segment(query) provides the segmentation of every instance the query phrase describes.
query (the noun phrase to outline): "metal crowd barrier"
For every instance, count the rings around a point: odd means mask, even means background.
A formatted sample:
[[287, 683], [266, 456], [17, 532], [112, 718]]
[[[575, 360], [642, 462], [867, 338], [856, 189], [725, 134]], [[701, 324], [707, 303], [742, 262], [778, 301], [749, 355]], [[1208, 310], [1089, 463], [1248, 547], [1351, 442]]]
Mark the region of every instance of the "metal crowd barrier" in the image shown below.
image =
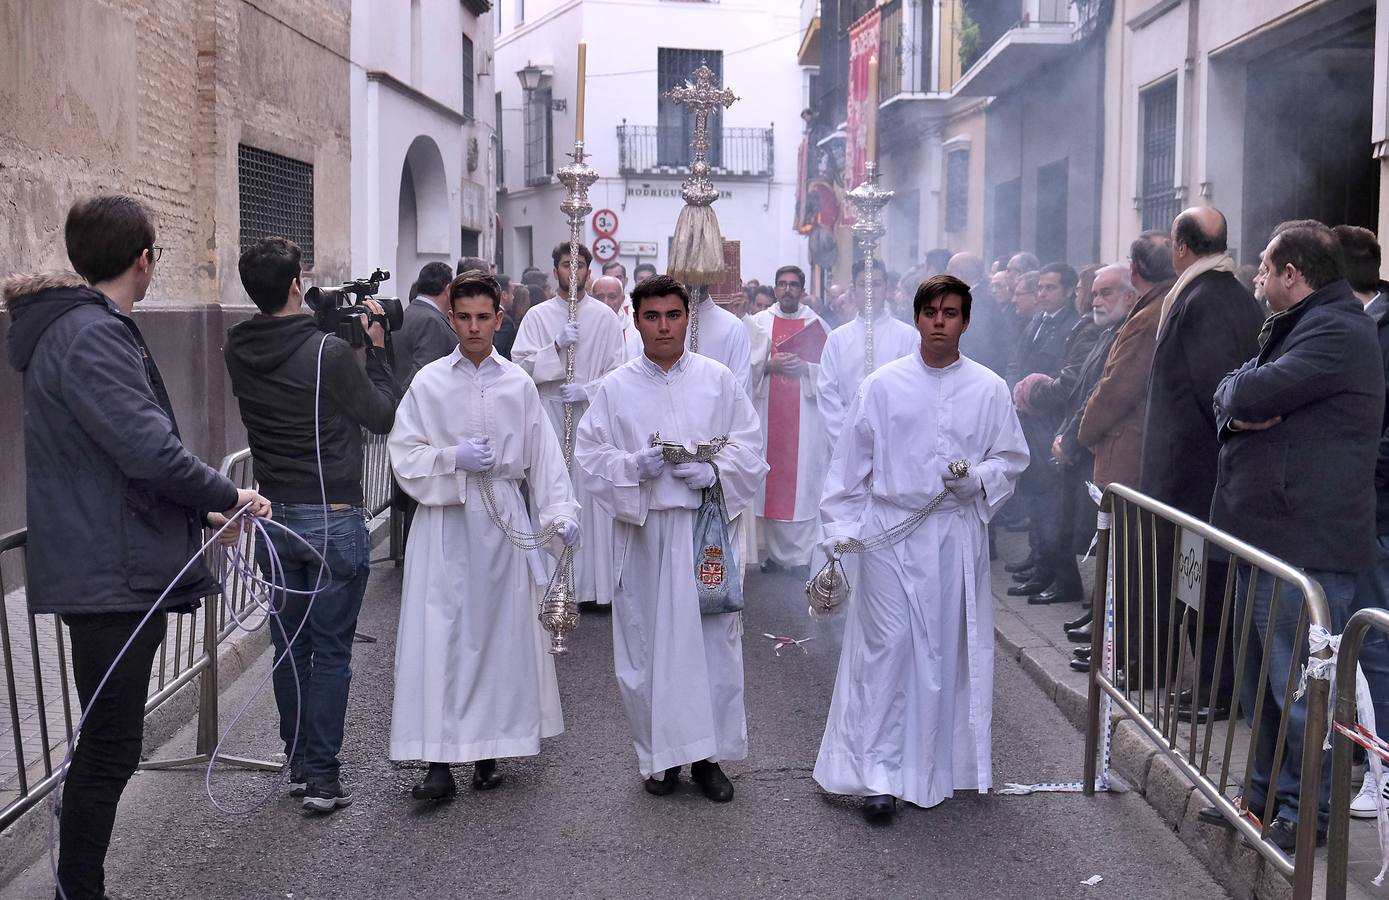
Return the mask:
[[[0, 831], [6, 828], [48, 794], [60, 778], [63, 759], [80, 714], [64, 633], [58, 615], [30, 615], [24, 595], [26, 530], [0, 535], [0, 659], [4, 665], [4, 706], [0, 708]], [[169, 616], [166, 635], [152, 669], [146, 716], [198, 678], [198, 724], [194, 755], [176, 759], [145, 761], [142, 769], [168, 768], [206, 762], [215, 748], [219, 730], [218, 649], [238, 628], [236, 620], [258, 615], [248, 584], [234, 575], [227, 580], [221, 597], [203, 603], [197, 613]], [[364, 447], [363, 490], [367, 512], [373, 517], [390, 510], [393, 486], [384, 436], [368, 435]], [[227, 455], [219, 470], [241, 488], [254, 485], [249, 449]], [[279, 764], [219, 755], [220, 762], [257, 768], [279, 769]], [[246, 554], [254, 554], [254, 538], [249, 530], [243, 533], [241, 549]], [[208, 559], [216, 567], [216, 551], [211, 551]]]
[[[1329, 900], [1345, 900], [1348, 874], [1349, 806], [1351, 799], [1351, 774], [1353, 741], [1343, 729], [1354, 731], [1357, 727], [1356, 670], [1367, 633], [1373, 628], [1389, 635], [1389, 611], [1381, 609], [1364, 609], [1352, 614], [1342, 634], [1337, 655], [1333, 712], [1332, 777], [1331, 808], [1328, 837], [1327, 884], [1325, 897]], [[1386, 724], [1376, 720], [1377, 731], [1383, 732]]]
[[[1309, 678], [1306, 695], [1296, 703], [1307, 712], [1301, 760], [1286, 759], [1289, 720], [1297, 678], [1306, 659], [1309, 625], [1332, 628], [1323, 588], [1300, 570], [1195, 518], [1121, 485], [1111, 485], [1101, 500], [1102, 524], [1108, 515], [1109, 528], [1098, 543], [1093, 622], [1106, 622], [1104, 583], [1112, 561], [1115, 624], [1108, 668], [1098, 642], [1092, 652], [1084, 784], [1087, 795], [1094, 791], [1101, 726], [1101, 697], [1106, 695], [1271, 865], [1292, 880], [1294, 899], [1311, 898], [1322, 769], [1322, 739], [1327, 723], [1328, 683]], [[1285, 765], [1298, 765], [1301, 777], [1295, 857], [1290, 857], [1265, 837], [1277, 810], [1277, 786]], [[1251, 788], [1260, 730], [1276, 728], [1268, 799], [1262, 820], [1235, 806], [1226, 793], [1234, 785], [1247, 797]], [[1292, 673], [1287, 684], [1270, 683], [1271, 643], [1260, 638], [1286, 622], [1279, 611], [1297, 618], [1292, 640]], [[1233, 674], [1229, 721], [1180, 722], [1178, 697], [1189, 686], [1194, 707], [1215, 706], [1221, 675]], [[1195, 626], [1194, 647], [1187, 628], [1200, 623], [1203, 606], [1221, 604], [1212, 671], [1202, 671], [1207, 631]], [[1235, 723], [1241, 721], [1241, 692], [1253, 678], [1253, 696], [1261, 698], [1249, 716], [1251, 730], [1244, 763], [1237, 756]], [[1272, 583], [1267, 616], [1254, 617], [1256, 589]], [[1271, 721], [1271, 691], [1282, 697], [1282, 715]], [[1302, 596], [1295, 607], [1287, 598]], [[1329, 649], [1314, 654], [1327, 659]], [[1207, 584], [1214, 567], [1217, 577]]]

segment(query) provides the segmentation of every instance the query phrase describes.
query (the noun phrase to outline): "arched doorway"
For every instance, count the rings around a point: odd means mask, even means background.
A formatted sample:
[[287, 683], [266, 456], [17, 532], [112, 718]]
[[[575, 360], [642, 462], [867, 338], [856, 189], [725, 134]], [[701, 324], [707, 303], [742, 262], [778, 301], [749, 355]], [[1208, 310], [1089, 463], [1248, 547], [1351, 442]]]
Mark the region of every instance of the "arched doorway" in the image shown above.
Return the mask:
[[398, 230], [395, 279], [398, 293], [404, 298], [409, 287], [424, 264], [437, 259], [453, 263], [449, 223], [449, 192], [442, 156], [435, 141], [428, 136], [420, 135], [413, 140], [405, 156], [400, 179]]

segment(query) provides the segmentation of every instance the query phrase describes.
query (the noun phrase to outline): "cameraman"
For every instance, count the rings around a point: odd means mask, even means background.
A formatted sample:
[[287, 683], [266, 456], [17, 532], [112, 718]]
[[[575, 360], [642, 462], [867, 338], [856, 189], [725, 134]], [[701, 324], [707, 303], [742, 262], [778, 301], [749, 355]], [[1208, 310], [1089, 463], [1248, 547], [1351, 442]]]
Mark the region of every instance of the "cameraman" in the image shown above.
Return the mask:
[[[369, 541], [362, 493], [363, 427], [377, 434], [389, 433], [400, 394], [390, 368], [382, 323], [366, 316], [357, 317], [368, 338], [364, 373], [347, 341], [322, 332], [303, 308], [299, 246], [282, 237], [266, 237], [251, 245], [238, 260], [242, 285], [261, 313], [229, 330], [224, 356], [246, 430], [259, 489], [272, 503], [275, 517], [319, 551], [328, 564], [324, 572], [315, 554], [282, 532], [271, 532], [287, 589], [304, 592], [320, 589], [314, 598], [288, 592], [276, 599], [283, 613], [271, 629], [278, 659], [288, 638], [300, 631], [293, 645], [294, 668], [286, 662], [274, 671], [273, 679], [281, 731], [290, 765], [291, 796], [303, 796], [304, 809], [326, 812], [351, 804], [352, 796], [339, 780], [339, 760], [349, 688], [352, 641], [369, 571]], [[258, 543], [256, 550], [260, 567], [269, 575], [269, 550]], [[383, 308], [369, 298], [362, 304], [378, 317]]]
[[101, 196], [74, 203], [64, 224], [68, 255], [79, 276], [62, 273], [12, 276], [3, 287], [11, 324], [7, 339], [10, 363], [23, 374], [23, 426], [26, 459], [27, 601], [31, 614], [56, 613], [68, 628], [73, 676], [85, 718], [61, 798], [57, 877], [61, 895], [71, 900], [105, 897], [104, 863], [121, 794], [140, 761], [145, 706], [153, 659], [164, 637], [166, 612], [189, 612], [217, 587], [210, 571], [199, 560], [181, 573], [190, 559], [198, 560], [204, 524], [224, 524], [222, 516], [250, 503], [252, 513], [266, 515], [270, 505], [202, 463], [183, 446], [159, 369], [130, 313], [148, 290], [161, 252], [147, 210], [131, 196]]

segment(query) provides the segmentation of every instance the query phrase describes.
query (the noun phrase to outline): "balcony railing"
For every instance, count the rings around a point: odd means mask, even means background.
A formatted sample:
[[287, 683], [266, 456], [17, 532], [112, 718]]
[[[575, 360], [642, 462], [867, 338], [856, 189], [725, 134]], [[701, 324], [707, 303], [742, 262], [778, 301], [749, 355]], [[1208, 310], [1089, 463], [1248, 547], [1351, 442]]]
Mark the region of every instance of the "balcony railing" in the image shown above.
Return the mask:
[[[617, 126], [619, 146], [619, 174], [626, 176], [685, 176], [691, 162], [690, 130], [683, 125], [667, 126], [641, 126], [624, 124]], [[755, 178], [772, 178], [774, 171], [774, 128], [749, 128], [711, 127], [711, 145], [709, 159], [714, 177]]]
[[884, 101], [903, 93], [925, 93], [930, 91], [932, 83], [933, 45], [931, 30], [930, 4], [911, 4], [903, 0], [890, 0], [881, 7], [879, 54], [881, 62], [879, 72], [879, 96]]

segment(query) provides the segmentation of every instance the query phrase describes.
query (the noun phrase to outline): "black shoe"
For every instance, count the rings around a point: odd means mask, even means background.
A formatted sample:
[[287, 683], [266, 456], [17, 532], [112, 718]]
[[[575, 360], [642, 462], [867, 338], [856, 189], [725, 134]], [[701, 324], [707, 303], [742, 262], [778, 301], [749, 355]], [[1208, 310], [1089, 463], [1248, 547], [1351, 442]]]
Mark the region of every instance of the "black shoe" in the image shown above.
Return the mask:
[[1069, 642], [1087, 644], [1093, 642], [1093, 631], [1090, 623], [1086, 623], [1085, 625], [1078, 628], [1066, 629], [1066, 635]]
[[[1282, 816], [1277, 816], [1270, 824], [1265, 834], [1267, 839], [1285, 852], [1290, 854], [1295, 853], [1297, 824]], [[1315, 845], [1318, 847], [1325, 846], [1327, 835], [1326, 830], [1318, 830]]]
[[472, 785], [475, 790], [490, 790], [502, 785], [503, 776], [498, 772], [495, 759], [484, 759], [475, 761], [472, 779]]
[[1086, 611], [1083, 615], [1073, 620], [1063, 623], [1063, 630], [1068, 632], [1090, 624], [1092, 620], [1092, 612]]
[[1035, 567], [1030, 567], [1014, 573], [1010, 576], [1013, 582], [1020, 584], [1024, 584], [1028, 582], [1045, 578], [1045, 572]]
[[307, 784], [302, 767], [291, 767], [289, 777], [288, 796], [297, 798], [301, 798], [306, 794]]
[[1059, 603], [1078, 602], [1083, 599], [1079, 592], [1074, 592], [1057, 587], [1053, 587], [1029, 597], [1027, 602], [1031, 605], [1049, 605]]
[[862, 808], [865, 818], [871, 821], [886, 821], [896, 812], [896, 798], [889, 795], [874, 795], [866, 797]]
[[457, 793], [457, 785], [448, 765], [444, 763], [430, 763], [428, 771], [423, 780], [412, 788], [411, 793], [412, 798], [418, 801], [439, 801], [455, 797]]
[[[1204, 724], [1210, 721], [1224, 721], [1230, 718], [1230, 708], [1227, 702], [1225, 705], [1217, 705], [1213, 712], [1209, 706], [1202, 706], [1196, 709], [1196, 720], [1198, 724]], [[1193, 699], [1191, 690], [1186, 690], [1179, 693], [1177, 715], [1178, 719], [1183, 722], [1191, 722], [1192, 716]]]
[[1034, 579], [1034, 580], [1008, 588], [1007, 593], [1008, 596], [1026, 596], [1039, 594], [1047, 590], [1050, 586], [1051, 582]]
[[721, 803], [731, 801], [734, 794], [734, 787], [726, 776], [721, 770], [718, 764], [709, 760], [695, 761], [691, 766], [691, 779], [700, 786], [705, 796], [712, 801]]
[[1077, 659], [1072, 659], [1069, 663], [1071, 670], [1079, 672], [1089, 672], [1091, 667], [1090, 660], [1088, 659], [1083, 660]]
[[1005, 565], [1005, 571], [1011, 574], [1018, 573], [1032, 568], [1036, 565], [1036, 560], [1030, 556], [1016, 563], [1012, 563]]
[[352, 793], [343, 786], [339, 778], [335, 777], [331, 781], [308, 782], [302, 802], [303, 810], [326, 813], [351, 805], [353, 798]]
[[665, 770], [663, 779], [657, 779], [653, 777], [647, 778], [644, 783], [645, 790], [649, 793], [658, 796], [665, 796], [674, 792], [678, 786], [681, 766], [675, 766]]
[[[1198, 811], [1198, 818], [1201, 822], [1234, 831], [1234, 826], [1216, 806], [1205, 806]], [[1257, 818], [1262, 820], [1265, 810], [1263, 806], [1244, 806], [1242, 797], [1236, 797], [1233, 801], [1236, 807], [1246, 812], [1251, 813]]]
[[1087, 661], [1090, 660], [1092, 655], [1090, 647], [1078, 647], [1073, 649], [1073, 654], [1074, 658]]
[[763, 573], [772, 573], [782, 571], [783, 567], [770, 558], [761, 562], [760, 569]]

